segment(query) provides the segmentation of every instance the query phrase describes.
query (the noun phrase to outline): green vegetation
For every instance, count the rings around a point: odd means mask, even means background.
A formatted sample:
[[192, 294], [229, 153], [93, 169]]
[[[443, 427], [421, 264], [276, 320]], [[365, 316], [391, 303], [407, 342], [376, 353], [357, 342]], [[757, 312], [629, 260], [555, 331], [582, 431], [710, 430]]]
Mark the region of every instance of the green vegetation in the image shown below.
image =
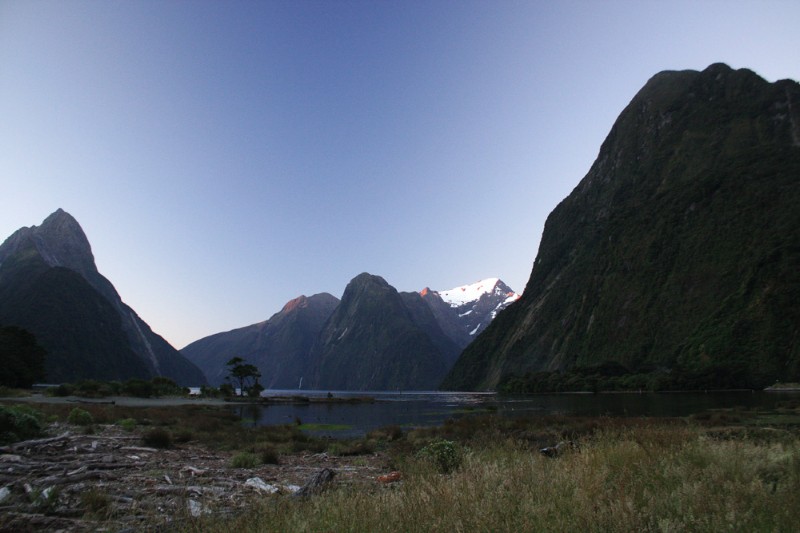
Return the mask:
[[261, 462], [256, 454], [248, 452], [240, 452], [232, 457], [231, 462], [231, 466], [234, 468], [254, 468], [260, 464]]
[[298, 429], [306, 431], [341, 431], [351, 429], [352, 427], [351, 425], [341, 424], [332, 424], [310, 423], [302, 423], [298, 425]]
[[94, 420], [91, 414], [87, 411], [83, 409], [79, 408], [75, 408], [68, 414], [67, 421], [71, 424], [81, 426], [89, 426], [93, 424]]
[[428, 460], [432, 462], [440, 473], [444, 474], [448, 474], [454, 471], [461, 466], [463, 459], [462, 454], [454, 442], [448, 440], [440, 439], [427, 445], [418, 452], [417, 456]]
[[44, 417], [41, 412], [24, 405], [20, 405], [8, 406], [0, 405], [0, 445], [36, 437], [40, 435], [42, 431], [43, 421]]
[[228, 379], [238, 384], [238, 388], [242, 396], [259, 397], [264, 388], [259, 382], [261, 374], [256, 366], [245, 362], [241, 357], [234, 357], [225, 364], [229, 369], [229, 374]]
[[106, 382], [95, 380], [82, 380], [75, 383], [64, 383], [52, 388], [46, 389], [48, 395], [60, 397], [75, 396], [90, 398], [101, 398], [111, 396], [125, 395], [142, 398], [173, 396], [184, 396], [188, 394], [188, 389], [177, 385], [173, 380], [157, 375], [148, 381], [136, 378], [130, 379], [124, 382], [114, 381]]
[[[205, 517], [191, 525], [192, 530], [261, 532], [276, 531], [699, 531], [794, 531], [800, 518], [800, 441], [795, 428], [756, 430], [758, 415], [742, 412], [739, 430], [709, 425], [710, 421], [590, 419], [554, 417], [534, 421], [506, 420], [495, 417], [478, 417], [452, 422], [443, 427], [412, 431], [388, 449], [404, 480], [390, 489], [381, 486], [341, 485], [307, 501], [282, 497], [267, 498], [236, 517]], [[553, 443], [562, 438], [575, 438], [576, 446], [552, 459], [537, 452], [541, 442]], [[444, 471], [430, 455], [448, 457], [459, 446], [463, 451], [460, 466]]]
[[173, 441], [171, 433], [165, 429], [161, 428], [155, 428], [146, 432], [142, 437], [143, 445], [155, 448], [166, 449], [172, 447]]
[[20, 388], [28, 388], [36, 382], [44, 380], [44, 363], [46, 352], [37, 342], [36, 338], [29, 332], [18, 327], [8, 326], [0, 328], [0, 366], [4, 370], [0, 375], [0, 386]]
[[[618, 117], [585, 179], [549, 214], [529, 282], [521, 300], [502, 312], [463, 353], [441, 388], [452, 390], [495, 389], [502, 379], [512, 390], [536, 390], [552, 377], [555, 382], [548, 390], [592, 389], [596, 384], [580, 370], [611, 362], [624, 366], [630, 375], [618, 380], [604, 378], [598, 388], [762, 388], [780, 381], [800, 381], [800, 214], [800, 151], [793, 143], [789, 115], [777, 121], [775, 110], [800, 97], [800, 85], [790, 81], [769, 83], [750, 71], [715, 64], [702, 72], [673, 72], [656, 75]], [[569, 372], [573, 375], [532, 376], [539, 371]]]
[[[240, 514], [218, 513], [171, 525], [177, 531], [521, 531], [792, 531], [800, 521], [800, 404], [787, 401], [771, 412], [723, 408], [682, 419], [547, 417], [516, 419], [483, 414], [451, 420], [441, 426], [403, 431], [395, 425], [373, 431], [363, 438], [346, 441], [313, 439], [293, 425], [248, 428], [229, 409], [200, 406], [160, 408], [86, 405], [97, 425], [132, 419], [145, 435], [174, 435], [191, 427], [195, 442], [211, 450], [231, 451], [231, 468], [253, 468], [279, 462], [279, 456], [323, 452], [343, 458], [351, 453], [382, 454], [386, 459], [386, 471], [399, 470], [402, 481], [388, 486], [372, 481], [337, 483], [321, 494], [305, 500], [278, 495], [260, 498]], [[81, 497], [84, 516], [100, 521], [108, 519], [109, 501], [98, 491]], [[41, 413], [22, 408], [36, 421], [48, 416], [67, 419], [70, 406], [41, 404]], [[570, 442], [556, 457], [547, 457], [538, 450], [562, 442]]]

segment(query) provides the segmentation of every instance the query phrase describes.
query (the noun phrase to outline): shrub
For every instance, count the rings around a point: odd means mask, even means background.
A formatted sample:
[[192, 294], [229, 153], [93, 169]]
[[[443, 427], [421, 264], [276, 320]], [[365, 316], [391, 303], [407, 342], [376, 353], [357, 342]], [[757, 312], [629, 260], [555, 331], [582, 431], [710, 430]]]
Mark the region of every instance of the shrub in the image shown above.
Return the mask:
[[126, 418], [128, 419], [123, 419], [117, 422], [118, 425], [122, 427], [125, 431], [131, 431], [136, 427], [137, 423], [136, 419], [130, 418]]
[[107, 513], [111, 504], [111, 500], [107, 493], [96, 488], [93, 488], [80, 494], [80, 499], [81, 503], [87, 515], [100, 516]]
[[255, 454], [248, 452], [241, 452], [233, 456], [231, 460], [231, 466], [234, 468], [253, 468], [258, 466], [259, 462], [258, 458]]
[[178, 443], [186, 443], [192, 440], [193, 434], [191, 430], [186, 429], [182, 429], [176, 433], [174, 440]]
[[69, 413], [67, 421], [71, 424], [81, 426], [87, 426], [92, 425], [94, 421], [92, 415], [87, 411], [80, 408], [75, 408]]
[[66, 383], [57, 386], [53, 388], [47, 389], [47, 394], [52, 396], [61, 397], [71, 396], [74, 391], [73, 385]]
[[157, 428], [151, 430], [144, 434], [142, 438], [145, 445], [151, 447], [164, 449], [172, 447], [172, 435], [167, 431], [161, 428]]
[[123, 384], [123, 392], [126, 394], [137, 397], [148, 398], [154, 395], [156, 389], [153, 383], [139, 379], [130, 379]]
[[440, 472], [446, 474], [454, 471], [459, 468], [462, 462], [462, 457], [454, 442], [447, 440], [441, 439], [433, 442], [424, 447], [418, 452], [418, 456], [433, 462]]
[[260, 454], [261, 464], [272, 464], [276, 465], [279, 464], [279, 455], [276, 449], [273, 446], [268, 445], [261, 447]]
[[4, 444], [32, 438], [40, 435], [42, 429], [41, 422], [42, 414], [27, 406], [14, 406], [12, 407], [0, 406], [0, 444]]

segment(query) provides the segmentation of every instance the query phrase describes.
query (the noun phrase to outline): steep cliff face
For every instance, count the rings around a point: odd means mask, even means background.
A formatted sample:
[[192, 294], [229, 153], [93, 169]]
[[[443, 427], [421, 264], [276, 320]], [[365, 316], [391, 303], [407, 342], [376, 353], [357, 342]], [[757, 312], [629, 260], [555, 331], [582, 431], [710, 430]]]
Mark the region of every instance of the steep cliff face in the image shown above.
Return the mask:
[[0, 245], [0, 323], [20, 326], [32, 332], [48, 352], [45, 363], [47, 379], [56, 382], [83, 379], [115, 379], [142, 378], [159, 375], [169, 377], [181, 384], [194, 385], [206, 383], [201, 371], [182, 356], [123, 303], [112, 284], [97, 271], [89, 242], [79, 224], [71, 215], [59, 209], [38, 226], [21, 228]]
[[220, 385], [226, 380], [229, 370], [225, 363], [235, 356], [241, 357], [259, 368], [262, 375], [261, 384], [267, 388], [280, 389], [310, 388], [309, 353], [318, 335], [340, 301], [330, 294], [323, 293], [308, 297], [301, 296], [290, 301], [267, 321], [226, 332], [215, 334], [192, 343], [181, 350], [184, 355], [202, 369], [212, 385]]
[[609, 133], [592, 168], [575, 189], [548, 217], [531, 275], [521, 300], [504, 311], [464, 352], [442, 387], [461, 389], [493, 389], [504, 380], [541, 370], [562, 371], [615, 362], [632, 372], [664, 372], [677, 387], [706, 382], [723, 386], [757, 386], [800, 377], [800, 268], [800, 98], [800, 85], [789, 79], [770, 84], [752, 72], [715, 64], [703, 71], [662, 72], [651, 79], [624, 110]]
[[431, 312], [416, 293], [401, 295], [382, 278], [365, 273], [353, 279], [346, 288], [340, 304], [329, 319], [312, 350], [313, 370], [312, 387], [322, 389], [359, 390], [397, 390], [410, 389], [423, 390], [436, 388], [450, 367], [458, 352], [458, 347], [452, 344], [436, 323]]

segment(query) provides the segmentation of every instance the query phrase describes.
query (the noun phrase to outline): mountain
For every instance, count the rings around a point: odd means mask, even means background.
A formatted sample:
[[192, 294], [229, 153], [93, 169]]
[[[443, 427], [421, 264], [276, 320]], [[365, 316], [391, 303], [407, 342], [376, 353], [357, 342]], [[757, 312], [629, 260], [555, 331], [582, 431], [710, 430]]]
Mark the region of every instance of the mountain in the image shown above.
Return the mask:
[[320, 389], [359, 390], [427, 390], [436, 388], [457, 357], [460, 349], [442, 330], [433, 314], [418, 293], [400, 293], [381, 277], [363, 273], [351, 280], [345, 290], [340, 303], [323, 328], [311, 353], [312, 361], [310, 387]]
[[665, 71], [651, 78], [618, 117], [589, 172], [548, 217], [528, 284], [520, 300], [502, 313], [463, 353], [441, 387], [451, 389], [524, 388], [540, 371], [581, 373], [600, 367], [650, 379], [647, 383], [658, 388], [762, 387], [775, 381], [800, 380], [800, 155], [800, 85], [791, 79], [769, 83], [751, 71], [715, 63], [703, 71]]
[[449, 336], [463, 348], [479, 335], [497, 315], [501, 311], [519, 299], [519, 295], [498, 278], [488, 278], [472, 284], [466, 285], [443, 291], [433, 291], [428, 288], [422, 290], [420, 294]]
[[260, 383], [267, 388], [278, 389], [292, 389], [300, 387], [302, 377], [308, 378], [309, 353], [323, 326], [339, 303], [338, 299], [326, 292], [308, 297], [301, 296], [287, 303], [280, 312], [276, 313], [267, 321], [226, 332], [215, 334], [193, 342], [181, 350], [182, 354], [197, 365], [205, 374], [212, 385], [221, 385], [229, 373], [225, 363], [236, 355], [260, 368], [262, 376]]
[[59, 208], [38, 226], [20, 228], [0, 246], [0, 324], [20, 327], [30, 331], [47, 353], [45, 360], [46, 379], [50, 382], [66, 382], [84, 379], [123, 380], [131, 378], [168, 377], [183, 385], [194, 385], [206, 383], [202, 372], [153, 331], [132, 309], [122, 302], [113, 285], [97, 271], [89, 242], [77, 220]]
[[[217, 385], [225, 382], [228, 372], [225, 363], [235, 355], [258, 367], [262, 375], [261, 384], [271, 389], [418, 390], [435, 388], [455, 362], [461, 350], [474, 338], [470, 335], [517, 297], [501, 280], [493, 278], [440, 293], [426, 289], [420, 292], [399, 292], [380, 277], [365, 273], [353, 279], [346, 288], [341, 301], [327, 293], [293, 299], [267, 321], [205, 337], [183, 348], [180, 352], [203, 370], [210, 383]], [[447, 302], [439, 295], [445, 294]]]

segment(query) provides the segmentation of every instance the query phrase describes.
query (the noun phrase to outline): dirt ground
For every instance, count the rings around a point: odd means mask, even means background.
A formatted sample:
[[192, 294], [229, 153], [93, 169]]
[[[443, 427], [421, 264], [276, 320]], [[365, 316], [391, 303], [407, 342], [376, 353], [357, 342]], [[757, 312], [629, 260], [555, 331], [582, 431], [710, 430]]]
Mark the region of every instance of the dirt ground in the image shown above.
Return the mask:
[[310, 453], [281, 456], [277, 465], [263, 465], [253, 468], [232, 468], [230, 453], [210, 451], [192, 443], [175, 445], [169, 449], [142, 447], [140, 436], [111, 425], [95, 426], [95, 434], [82, 434], [82, 428], [62, 424], [49, 427], [50, 437], [0, 447], [0, 531], [137, 531], [147, 526], [172, 524], [208, 513], [233, 513], [258, 499], [273, 497], [290, 497], [325, 468], [337, 473], [331, 483], [377, 486], [379, 476], [388, 473], [388, 459], [381, 454], [341, 457]]

